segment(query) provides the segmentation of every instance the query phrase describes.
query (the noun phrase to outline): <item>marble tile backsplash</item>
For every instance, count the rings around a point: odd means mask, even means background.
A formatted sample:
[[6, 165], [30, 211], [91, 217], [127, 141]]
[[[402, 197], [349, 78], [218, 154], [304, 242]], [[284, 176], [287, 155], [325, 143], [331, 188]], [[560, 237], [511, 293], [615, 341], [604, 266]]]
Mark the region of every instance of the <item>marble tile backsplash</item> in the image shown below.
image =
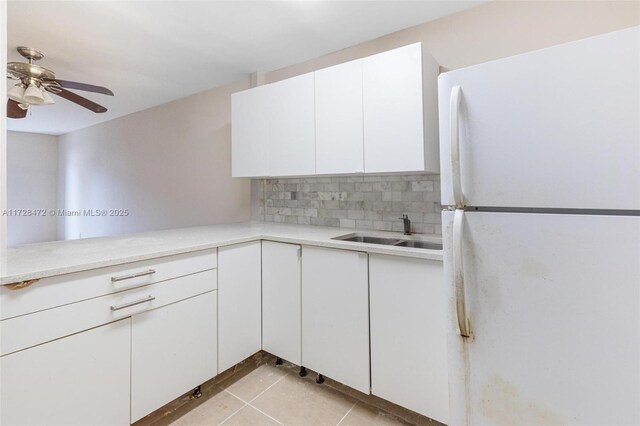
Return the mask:
[[412, 222], [412, 232], [441, 235], [440, 175], [430, 174], [408, 174], [404, 175], [350, 176], [332, 177], [286, 178], [256, 180], [252, 182], [253, 191], [258, 192], [251, 197], [257, 205], [253, 208], [255, 220], [284, 223], [355, 228], [364, 230], [403, 231], [403, 225], [400, 218], [402, 214], [407, 214]]

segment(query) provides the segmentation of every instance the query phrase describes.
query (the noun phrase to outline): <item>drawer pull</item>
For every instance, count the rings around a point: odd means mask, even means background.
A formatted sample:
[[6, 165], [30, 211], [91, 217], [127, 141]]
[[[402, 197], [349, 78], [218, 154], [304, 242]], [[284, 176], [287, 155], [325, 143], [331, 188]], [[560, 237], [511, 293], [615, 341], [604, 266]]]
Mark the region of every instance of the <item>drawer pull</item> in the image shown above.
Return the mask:
[[8, 284], [7, 283], [6, 287], [12, 290], [16, 290], [26, 288], [34, 284], [40, 280], [38, 279], [31, 279], [33, 280], [28, 280], [16, 283]]
[[149, 269], [149, 270], [141, 272], [134, 273], [132, 274], [115, 277], [111, 277], [111, 281], [113, 282], [117, 282], [121, 281], [135, 278], [144, 276], [149, 275], [155, 274], [156, 271], [153, 269]]
[[113, 305], [110, 307], [111, 311], [115, 311], [133, 306], [155, 300], [154, 296], [149, 295], [149, 296], [143, 299], [138, 300], [114, 306]]

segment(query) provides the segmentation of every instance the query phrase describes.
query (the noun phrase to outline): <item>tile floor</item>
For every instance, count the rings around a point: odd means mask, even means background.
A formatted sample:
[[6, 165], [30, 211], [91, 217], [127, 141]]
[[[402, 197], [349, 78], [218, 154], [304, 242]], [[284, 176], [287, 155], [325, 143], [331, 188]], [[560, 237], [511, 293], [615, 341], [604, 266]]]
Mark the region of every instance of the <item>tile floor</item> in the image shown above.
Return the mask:
[[270, 363], [261, 365], [246, 374], [235, 375], [203, 392], [203, 397], [188, 404], [153, 424], [169, 424], [173, 426], [228, 425], [254, 426], [259, 425], [337, 425], [343, 426], [356, 425], [406, 425], [410, 424], [394, 416], [338, 391], [327, 384], [319, 385], [315, 383], [315, 374], [311, 373], [305, 378], [299, 377], [297, 368], [293, 366], [275, 366]]

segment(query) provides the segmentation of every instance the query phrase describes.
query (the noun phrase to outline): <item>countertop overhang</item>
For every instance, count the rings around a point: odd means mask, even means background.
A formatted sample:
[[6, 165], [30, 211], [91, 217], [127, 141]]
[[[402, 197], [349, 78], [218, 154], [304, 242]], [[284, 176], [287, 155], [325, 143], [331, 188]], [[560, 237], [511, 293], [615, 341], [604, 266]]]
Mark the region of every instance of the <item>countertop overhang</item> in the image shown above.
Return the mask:
[[[116, 236], [60, 241], [25, 245], [6, 249], [0, 258], [0, 285], [56, 276], [105, 267], [259, 240], [266, 240], [296, 244], [361, 251], [369, 253], [401, 256], [442, 261], [442, 251], [417, 248], [400, 247], [335, 240], [331, 238], [357, 231], [355, 229], [276, 224], [254, 223], [243, 223], [215, 225], [156, 231]], [[370, 235], [397, 236], [404, 239], [409, 238], [398, 232], [361, 232]], [[441, 238], [424, 235], [415, 235], [412, 237], [440, 243]]]

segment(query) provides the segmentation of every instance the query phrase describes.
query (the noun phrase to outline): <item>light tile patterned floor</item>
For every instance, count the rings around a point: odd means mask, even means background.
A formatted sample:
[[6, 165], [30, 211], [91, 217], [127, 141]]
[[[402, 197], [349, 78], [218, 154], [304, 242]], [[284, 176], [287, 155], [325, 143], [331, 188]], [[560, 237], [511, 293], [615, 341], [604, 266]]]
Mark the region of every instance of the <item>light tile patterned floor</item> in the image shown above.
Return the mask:
[[237, 380], [229, 380], [229, 383], [222, 382], [211, 394], [203, 396], [209, 398], [170, 424], [177, 426], [226, 425], [256, 426], [261, 425], [304, 425], [314, 426], [337, 425], [344, 426], [367, 425], [408, 425], [401, 420], [339, 392], [329, 386], [316, 384], [311, 376], [304, 379], [298, 377], [297, 370], [283, 366], [277, 367], [271, 364], [264, 364]]

